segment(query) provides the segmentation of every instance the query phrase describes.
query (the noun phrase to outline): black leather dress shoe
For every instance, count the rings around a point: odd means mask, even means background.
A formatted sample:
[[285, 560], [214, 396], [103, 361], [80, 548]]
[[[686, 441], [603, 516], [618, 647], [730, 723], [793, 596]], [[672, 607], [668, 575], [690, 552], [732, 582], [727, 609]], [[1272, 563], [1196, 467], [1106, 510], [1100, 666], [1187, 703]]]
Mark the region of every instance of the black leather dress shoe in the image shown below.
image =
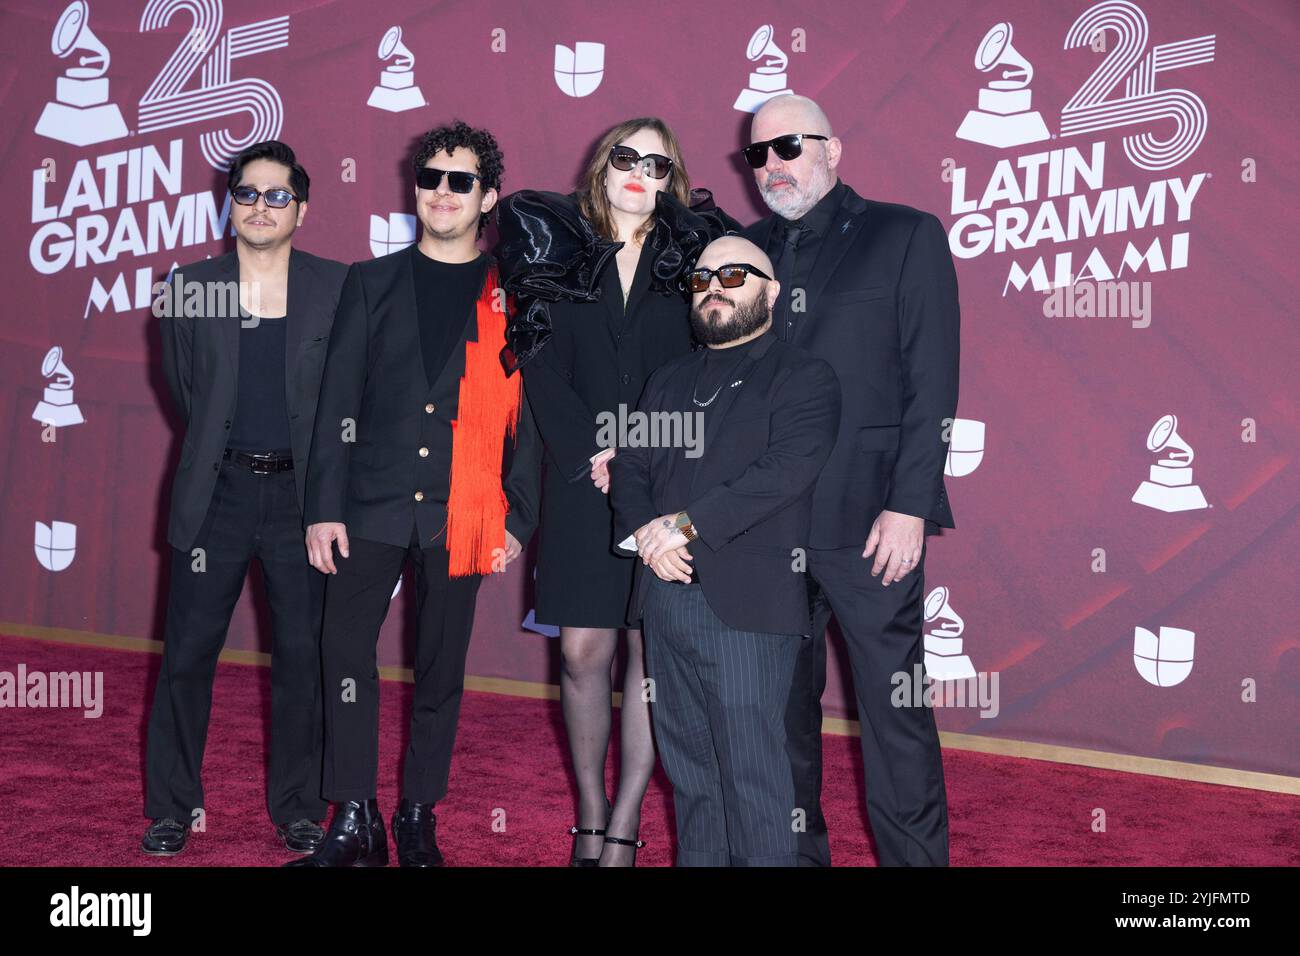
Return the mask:
[[314, 821], [304, 818], [289, 823], [276, 826], [276, 831], [287, 849], [301, 853], [312, 853], [319, 847], [325, 836], [325, 829]]
[[352, 801], [335, 804], [334, 815], [329, 828], [319, 846], [311, 854], [284, 864], [288, 867], [315, 867], [386, 866], [388, 862], [388, 849], [384, 823], [375, 798], [364, 802]]
[[433, 811], [434, 803], [413, 803], [404, 798], [393, 817], [392, 826], [400, 867], [435, 867], [444, 865], [444, 859], [436, 844], [436, 817]]
[[145, 854], [160, 856], [172, 856], [181, 852], [185, 847], [189, 831], [185, 824], [173, 818], [156, 818], [148, 828], [141, 842], [141, 848]]

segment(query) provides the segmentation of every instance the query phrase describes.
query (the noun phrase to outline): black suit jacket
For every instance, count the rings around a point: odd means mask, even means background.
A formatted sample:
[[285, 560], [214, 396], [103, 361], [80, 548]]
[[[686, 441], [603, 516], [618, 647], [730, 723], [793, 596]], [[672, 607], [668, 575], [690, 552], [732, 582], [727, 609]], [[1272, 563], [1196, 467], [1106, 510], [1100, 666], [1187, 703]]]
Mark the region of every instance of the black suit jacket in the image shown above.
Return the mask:
[[[471, 315], [446, 316], [446, 321], [464, 324], [464, 333], [435, 381], [428, 381], [423, 362], [414, 275], [414, 256], [422, 255], [414, 245], [389, 255], [353, 264], [347, 273], [328, 349], [307, 479], [306, 523], [343, 522], [350, 536], [406, 548], [415, 529], [424, 545], [445, 540], [452, 448], [452, 422], [457, 418], [460, 380], [465, 370], [465, 343], [477, 337], [477, 325]], [[534, 422], [524, 397], [515, 441], [505, 439], [502, 450], [503, 489], [508, 500], [507, 530], [526, 546], [537, 520], [539, 446]]]
[[[210, 504], [235, 411], [238, 393], [240, 320], [237, 308], [230, 317], [164, 315], [161, 320], [164, 372], [171, 394], [187, 425], [180, 460], [174, 479], [167, 540], [174, 547], [188, 551], [194, 544]], [[293, 248], [289, 259], [285, 386], [299, 507], [304, 507], [306, 467], [310, 451], [322, 370], [334, 316], [347, 265]], [[175, 269], [169, 283], [185, 290], [187, 283], [238, 283], [239, 275], [238, 253], [232, 252]]]
[[[843, 397], [838, 439], [815, 490], [811, 542], [816, 549], [862, 545], [880, 511], [886, 509], [925, 518], [943, 527], [955, 526], [943, 482], [950, 424], [958, 406], [959, 314], [957, 281], [944, 227], [935, 216], [906, 206], [866, 200], [848, 187], [814, 264], [805, 298], [807, 314], [796, 326], [793, 344], [828, 362], [838, 375]], [[742, 234], [773, 255], [783, 241], [775, 215], [749, 226]]]
[[[686, 510], [699, 536], [687, 546], [710, 608], [729, 626], [742, 630], [788, 634], [811, 633], [804, 567], [796, 550], [808, 546], [814, 484], [835, 443], [841, 391], [830, 365], [767, 334], [733, 373], [740, 384], [723, 389], [706, 420], [706, 428], [688, 500], [670, 500], [673, 472], [684, 454], [683, 448], [620, 448], [610, 463], [610, 489], [616, 516], [616, 545], [655, 517]], [[638, 410], [648, 412], [687, 409], [705, 355], [702, 350], [668, 363], [651, 376]], [[639, 563], [633, 606], [638, 617], [644, 601], [644, 575], [654, 573]]]

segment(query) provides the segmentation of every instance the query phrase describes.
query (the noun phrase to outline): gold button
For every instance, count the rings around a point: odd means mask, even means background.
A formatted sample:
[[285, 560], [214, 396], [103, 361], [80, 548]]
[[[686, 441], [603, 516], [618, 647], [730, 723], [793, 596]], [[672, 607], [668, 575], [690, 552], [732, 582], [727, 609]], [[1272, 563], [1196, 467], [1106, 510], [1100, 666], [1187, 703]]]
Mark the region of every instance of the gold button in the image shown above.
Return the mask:
[[417, 491], [414, 495], [415, 501], [422, 501], [424, 497], [423, 491]]
[[429, 453], [428, 447], [421, 447], [419, 450], [419, 455], [422, 457], [427, 457]]
[[432, 403], [427, 403], [425, 407], [426, 413], [433, 413], [436, 409], [436, 405]]

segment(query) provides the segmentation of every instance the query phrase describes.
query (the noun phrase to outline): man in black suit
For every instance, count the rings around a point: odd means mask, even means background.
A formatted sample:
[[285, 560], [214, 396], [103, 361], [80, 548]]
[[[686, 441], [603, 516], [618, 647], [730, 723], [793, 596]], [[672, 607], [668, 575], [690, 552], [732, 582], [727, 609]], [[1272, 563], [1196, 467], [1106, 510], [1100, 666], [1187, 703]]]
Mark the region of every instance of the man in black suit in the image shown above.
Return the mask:
[[831, 366], [777, 340], [771, 331], [771, 310], [779, 291], [766, 255], [746, 239], [725, 236], [705, 247], [692, 274], [692, 329], [707, 348], [664, 365], [650, 377], [638, 409], [640, 414], [703, 416], [703, 442], [690, 449], [625, 447], [609, 462], [618, 547], [642, 557], [633, 603], [643, 618], [654, 727], [662, 761], [673, 784], [678, 834], [678, 866], [793, 866], [797, 861], [795, 793], [785, 747], [784, 711], [799, 645], [808, 642], [811, 626], [802, 562], [809, 531], [813, 487], [835, 441], [841, 393]]
[[773, 98], [755, 114], [745, 154], [765, 202], [775, 212], [743, 232], [773, 257], [783, 292], [774, 323], [778, 336], [831, 363], [844, 391], [838, 440], [815, 489], [808, 570], [815, 634], [799, 657], [787, 716], [791, 759], [800, 806], [808, 812], [808, 830], [800, 836], [801, 864], [831, 865], [821, 807], [821, 696], [825, 686], [825, 628], [833, 611], [847, 643], [860, 722], [869, 817], [881, 865], [947, 865], [948, 815], [938, 734], [932, 709], [891, 706], [892, 676], [923, 665], [922, 607], [925, 536], [954, 525], [942, 478], [958, 390], [959, 313], [956, 277], [944, 229], [936, 217], [909, 207], [864, 199], [836, 177], [843, 146], [820, 108], [804, 96]]
[[387, 865], [387, 837], [376, 799], [379, 705], [376, 645], [394, 588], [408, 562], [414, 566], [417, 591], [417, 633], [414, 699], [400, 805], [391, 822], [402, 866], [438, 866], [444, 861], [436, 843], [434, 804], [446, 793], [476, 599], [483, 574], [503, 570], [525, 546], [537, 519], [539, 448], [518, 375], [507, 378], [497, 357], [504, 343], [506, 298], [498, 286], [495, 263], [476, 244], [496, 200], [504, 164], [492, 134], [458, 122], [424, 133], [412, 158], [413, 186], [422, 232], [418, 245], [352, 266], [344, 286], [327, 359], [307, 480], [307, 543], [312, 565], [329, 575], [322, 638], [325, 710], [324, 794], [336, 811], [318, 852], [288, 865], [332, 866]]
[[217, 660], [252, 558], [261, 564], [273, 621], [272, 730], [267, 805], [287, 848], [308, 853], [319, 845], [327, 805], [321, 795], [321, 711], [319, 647], [323, 578], [309, 566], [302, 538], [305, 474], [326, 347], [347, 266], [294, 249], [291, 240], [307, 214], [309, 178], [286, 144], [270, 141], [248, 147], [233, 160], [228, 176], [236, 250], [177, 269], [153, 306], [161, 321], [164, 373], [186, 431], [173, 486], [168, 536], [172, 551], [164, 652], [148, 726], [145, 815], [152, 818], [141, 845], [150, 855], [174, 855], [184, 848], [190, 828], [202, 829], [203, 792], [200, 777]]

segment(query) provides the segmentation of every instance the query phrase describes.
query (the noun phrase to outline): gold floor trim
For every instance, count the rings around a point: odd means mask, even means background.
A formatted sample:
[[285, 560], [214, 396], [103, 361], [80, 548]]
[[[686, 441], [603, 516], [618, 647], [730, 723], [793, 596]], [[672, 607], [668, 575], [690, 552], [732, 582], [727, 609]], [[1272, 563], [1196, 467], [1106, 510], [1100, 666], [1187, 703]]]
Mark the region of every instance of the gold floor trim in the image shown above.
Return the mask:
[[[944, 748], [1038, 760], [1272, 792], [1300, 795], [1300, 777], [1295, 777], [1050, 744], [979, 735], [940, 732], [941, 744]], [[71, 644], [160, 653], [163, 642], [139, 637], [101, 634], [88, 631], [0, 622], [0, 634]], [[464, 683], [467, 690], [534, 699], [559, 700], [559, 686], [542, 683], [468, 675]], [[269, 653], [228, 648], [221, 653], [220, 661], [259, 666], [270, 665]], [[852, 736], [860, 736], [859, 722], [840, 718], [824, 718], [823, 733]], [[383, 666], [379, 668], [380, 678], [413, 683], [413, 674], [410, 668]], [[621, 705], [621, 694], [614, 693], [614, 705]]]

